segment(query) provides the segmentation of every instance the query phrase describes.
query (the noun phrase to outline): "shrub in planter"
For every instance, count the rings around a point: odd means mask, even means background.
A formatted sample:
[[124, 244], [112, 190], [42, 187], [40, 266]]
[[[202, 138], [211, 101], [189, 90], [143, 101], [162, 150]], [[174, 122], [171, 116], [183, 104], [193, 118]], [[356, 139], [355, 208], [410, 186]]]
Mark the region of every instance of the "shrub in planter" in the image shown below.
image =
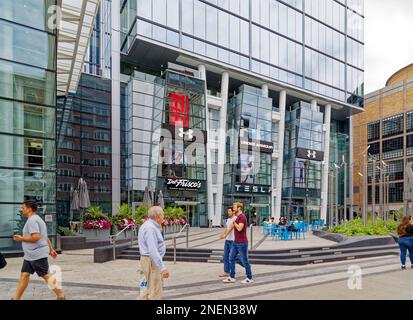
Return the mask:
[[390, 221], [385, 222], [381, 220], [376, 220], [374, 225], [370, 219], [365, 226], [362, 219], [354, 219], [356, 220], [349, 221], [337, 226], [333, 227], [330, 231], [334, 233], [342, 234], [348, 236], [358, 236], [375, 235], [382, 236], [389, 235], [390, 232], [394, 230], [396, 226], [394, 222]]
[[142, 205], [140, 206], [135, 208], [135, 211], [133, 217], [134, 220], [136, 225], [138, 226], [142, 225], [145, 221], [146, 216], [149, 209], [150, 208], [144, 205]]
[[102, 239], [109, 240], [110, 231], [112, 224], [111, 220], [108, 216], [103, 213], [99, 207], [94, 206], [87, 209], [87, 210], [83, 218], [82, 224], [83, 226], [83, 235], [89, 238], [98, 239]]

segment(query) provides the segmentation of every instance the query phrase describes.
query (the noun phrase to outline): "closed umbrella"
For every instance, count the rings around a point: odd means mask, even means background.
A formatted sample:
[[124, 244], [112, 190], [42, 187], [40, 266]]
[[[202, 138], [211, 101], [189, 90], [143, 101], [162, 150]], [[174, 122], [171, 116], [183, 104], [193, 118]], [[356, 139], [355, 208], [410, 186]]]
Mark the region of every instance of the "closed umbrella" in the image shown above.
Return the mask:
[[79, 194], [77, 189], [74, 190], [72, 187], [71, 191], [71, 195], [70, 193], [71, 198], [70, 209], [70, 221], [74, 220], [73, 219], [73, 211], [75, 210], [79, 210]]
[[151, 207], [152, 205], [151, 199], [150, 196], [150, 192], [148, 187], [145, 187], [145, 189], [143, 199], [143, 205], [148, 206], [146, 207]]
[[89, 208], [91, 205], [89, 195], [89, 193], [86, 181], [82, 178], [80, 178], [79, 181], [78, 185], [79, 195], [79, 207], [85, 209], [85, 208]]
[[[90, 207], [91, 205], [89, 195], [89, 193], [86, 181], [82, 178], [80, 178], [79, 181], [78, 185], [79, 195], [79, 207], [80, 209], [85, 209]], [[82, 210], [82, 213], [81, 220], [83, 217], [84, 210]]]
[[162, 191], [160, 191], [158, 197], [158, 201], [159, 205], [163, 210], [165, 206], [164, 203], [164, 199]]

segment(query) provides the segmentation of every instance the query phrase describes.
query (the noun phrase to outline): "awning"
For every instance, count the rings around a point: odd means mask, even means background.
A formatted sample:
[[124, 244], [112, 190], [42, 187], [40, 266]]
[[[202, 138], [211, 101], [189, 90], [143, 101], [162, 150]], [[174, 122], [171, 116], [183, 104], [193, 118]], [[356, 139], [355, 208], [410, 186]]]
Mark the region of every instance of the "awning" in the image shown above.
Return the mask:
[[78, 85], [83, 65], [99, 6], [100, 0], [61, 0], [57, 3], [61, 5], [61, 13], [57, 37], [57, 96], [66, 96], [68, 92], [75, 93]]

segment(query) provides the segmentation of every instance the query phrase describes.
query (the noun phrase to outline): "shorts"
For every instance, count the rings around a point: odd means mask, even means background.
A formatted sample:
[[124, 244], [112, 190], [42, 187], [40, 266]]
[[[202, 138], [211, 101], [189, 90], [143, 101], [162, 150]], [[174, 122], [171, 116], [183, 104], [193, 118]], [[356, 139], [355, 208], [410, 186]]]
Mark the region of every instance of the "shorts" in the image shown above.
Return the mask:
[[49, 273], [49, 269], [48, 258], [42, 258], [42, 259], [31, 261], [24, 260], [23, 265], [21, 271], [23, 273], [27, 273], [34, 274], [35, 271], [39, 277], [43, 277]]

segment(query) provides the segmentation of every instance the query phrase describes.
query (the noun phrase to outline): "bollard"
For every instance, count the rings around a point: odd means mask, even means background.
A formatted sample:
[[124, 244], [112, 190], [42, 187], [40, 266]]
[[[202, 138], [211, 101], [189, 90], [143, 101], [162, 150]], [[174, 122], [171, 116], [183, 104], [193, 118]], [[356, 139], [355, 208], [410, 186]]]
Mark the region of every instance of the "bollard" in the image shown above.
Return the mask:
[[250, 235], [251, 249], [252, 251], [253, 245], [253, 225], [251, 225], [250, 230]]
[[116, 239], [114, 236], [113, 241], [113, 259], [115, 262], [116, 258]]
[[174, 264], [176, 264], [176, 238], [173, 239], [174, 251]]

